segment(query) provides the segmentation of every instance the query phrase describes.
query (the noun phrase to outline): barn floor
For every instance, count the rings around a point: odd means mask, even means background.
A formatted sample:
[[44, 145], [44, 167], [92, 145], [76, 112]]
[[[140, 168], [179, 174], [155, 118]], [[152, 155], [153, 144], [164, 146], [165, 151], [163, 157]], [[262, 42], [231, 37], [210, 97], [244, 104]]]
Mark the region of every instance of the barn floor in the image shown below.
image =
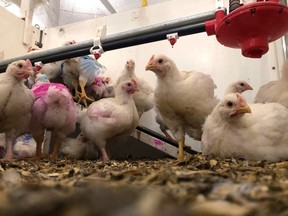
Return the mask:
[[273, 163], [263, 162], [250, 162], [243, 160], [228, 159], [224, 160], [206, 158], [200, 154], [195, 154], [185, 163], [176, 165], [174, 159], [168, 158], [157, 160], [132, 160], [112, 161], [106, 164], [100, 161], [87, 161], [62, 159], [55, 162], [45, 159], [37, 161], [26, 161], [0, 162], [0, 175], [2, 179], [0, 183], [0, 215], [27, 215], [32, 216], [48, 215], [83, 216], [100, 215], [133, 216], [138, 215], [145, 216], [200, 215], [255, 216], [288, 215], [288, 162]]

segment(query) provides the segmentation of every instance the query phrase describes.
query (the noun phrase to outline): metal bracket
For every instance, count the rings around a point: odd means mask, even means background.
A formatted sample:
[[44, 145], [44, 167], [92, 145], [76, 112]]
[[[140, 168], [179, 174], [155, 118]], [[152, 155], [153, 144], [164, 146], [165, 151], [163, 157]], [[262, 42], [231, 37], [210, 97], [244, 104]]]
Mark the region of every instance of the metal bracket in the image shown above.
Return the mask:
[[39, 37], [39, 41], [35, 41], [35, 45], [39, 47], [40, 48], [44, 47], [43, 46], [43, 42], [42, 44], [43, 39], [43, 35], [44, 31], [40, 29], [39, 25], [38, 27], [36, 25], [37, 29], [39, 27], [40, 33]]

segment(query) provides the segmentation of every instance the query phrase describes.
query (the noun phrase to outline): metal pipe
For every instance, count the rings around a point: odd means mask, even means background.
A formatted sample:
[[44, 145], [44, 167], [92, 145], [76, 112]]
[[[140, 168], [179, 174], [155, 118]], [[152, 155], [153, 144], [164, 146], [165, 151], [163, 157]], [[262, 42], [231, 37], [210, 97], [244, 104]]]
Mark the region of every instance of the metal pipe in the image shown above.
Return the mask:
[[[166, 34], [177, 32], [179, 36], [183, 36], [187, 35], [201, 32], [205, 32], [205, 26], [204, 21], [215, 18], [215, 11], [212, 16], [212, 12], [203, 13], [201, 14], [175, 20], [133, 30], [107, 36], [100, 37], [101, 45], [105, 51], [107, 51], [126, 47], [143, 44], [166, 39]], [[0, 62], [0, 72], [4, 72], [6, 69], [8, 64], [14, 61], [21, 59], [30, 59], [32, 63], [39, 61], [46, 63], [53, 62], [79, 56], [90, 54], [89, 49], [94, 45], [94, 41], [95, 40], [91, 39], [86, 41], [80, 42], [72, 45], [60, 47], [56, 48], [29, 54], [5, 60]], [[191, 18], [194, 17], [194, 20]], [[202, 21], [202, 23], [198, 22]]]
[[139, 36], [132, 38], [123, 39], [119, 41], [115, 41], [104, 44], [102, 44], [103, 49], [106, 51], [123, 48], [126, 47], [143, 44], [146, 43], [154, 42], [166, 39], [166, 35], [171, 33], [175, 33], [177, 32], [179, 36], [184, 36], [192, 34], [200, 33], [201, 32], [205, 32], [205, 23], [199, 23], [201, 24], [196, 24], [184, 27], [175, 28], [170, 30], [168, 30], [152, 33], [148, 35]]
[[125, 38], [130, 38], [146, 34], [150, 34], [152, 33], [179, 27], [200, 23], [210, 20], [214, 19], [215, 17], [215, 11], [208, 11], [210, 12], [206, 12], [195, 15], [190, 16], [173, 20], [171, 21], [163, 22], [158, 24], [152, 25], [134, 30], [127, 31], [120, 33], [104, 36], [106, 37], [101, 38], [101, 43], [106, 43], [118, 40], [127, 39]]

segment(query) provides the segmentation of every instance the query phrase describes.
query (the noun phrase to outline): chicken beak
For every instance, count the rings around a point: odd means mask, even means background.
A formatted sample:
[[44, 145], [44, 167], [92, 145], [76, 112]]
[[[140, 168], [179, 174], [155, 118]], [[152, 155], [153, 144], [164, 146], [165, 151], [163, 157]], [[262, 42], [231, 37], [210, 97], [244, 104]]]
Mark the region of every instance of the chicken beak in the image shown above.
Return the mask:
[[253, 89], [249, 84], [246, 89], [247, 90], [253, 90]]
[[153, 70], [155, 67], [155, 65], [151, 64], [147, 64], [145, 68], [146, 72], [148, 70]]
[[245, 106], [241, 106], [241, 107], [237, 109], [236, 113], [238, 114], [245, 113], [251, 113], [251, 108], [246, 104]]

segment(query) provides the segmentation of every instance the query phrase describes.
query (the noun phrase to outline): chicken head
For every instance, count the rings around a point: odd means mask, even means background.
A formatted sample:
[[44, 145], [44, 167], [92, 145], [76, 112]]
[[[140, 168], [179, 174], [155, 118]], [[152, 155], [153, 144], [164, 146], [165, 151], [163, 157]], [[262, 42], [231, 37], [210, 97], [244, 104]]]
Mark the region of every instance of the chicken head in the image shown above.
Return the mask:
[[230, 94], [226, 96], [224, 100], [219, 103], [221, 103], [219, 107], [220, 115], [224, 118], [228, 119], [232, 117], [241, 116], [246, 113], [251, 113], [251, 109], [250, 108], [243, 97], [238, 93], [234, 93], [236, 94]]
[[33, 76], [33, 71], [31, 62], [28, 58], [26, 61], [22, 60], [19, 60], [12, 63], [8, 66], [7, 71], [7, 72], [11, 74], [19, 80], [26, 79], [30, 76]]
[[225, 92], [225, 95], [232, 93], [238, 93], [242, 94], [245, 91], [249, 90], [253, 90], [253, 89], [246, 81], [240, 80], [241, 81], [237, 81], [230, 84], [227, 88]]
[[170, 71], [170, 70], [174, 65], [175, 67], [177, 66], [172, 64], [174, 63], [166, 56], [159, 54], [161, 55], [153, 55], [150, 59], [145, 69], [147, 70], [151, 70], [152, 71], [158, 76], [164, 75], [164, 72]]

